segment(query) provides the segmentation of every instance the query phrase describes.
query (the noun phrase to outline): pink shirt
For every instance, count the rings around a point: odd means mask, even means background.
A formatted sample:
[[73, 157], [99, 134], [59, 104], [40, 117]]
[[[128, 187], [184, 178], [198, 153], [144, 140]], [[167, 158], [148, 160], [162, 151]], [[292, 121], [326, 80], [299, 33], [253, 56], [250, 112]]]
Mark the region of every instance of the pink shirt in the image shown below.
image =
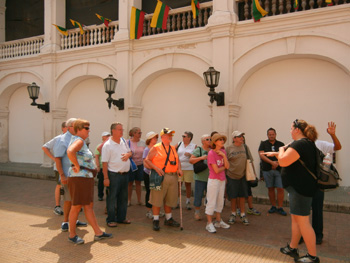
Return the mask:
[[132, 160], [134, 161], [136, 165], [140, 165], [143, 164], [143, 157], [142, 159], [143, 152], [146, 146], [145, 142], [142, 140], [138, 141], [140, 142], [135, 142], [128, 140], [128, 144], [130, 145], [130, 148], [132, 152]]
[[[212, 179], [216, 179], [222, 181], [223, 181], [226, 179], [225, 174], [225, 170], [224, 170], [217, 174], [214, 170], [212, 166], [212, 164], [216, 164], [218, 168], [223, 167], [224, 165], [224, 160], [222, 156], [218, 155], [215, 151], [211, 150], [210, 150], [208, 154], [207, 160], [209, 171], [209, 178]], [[223, 149], [220, 150], [226, 155], [226, 151]]]

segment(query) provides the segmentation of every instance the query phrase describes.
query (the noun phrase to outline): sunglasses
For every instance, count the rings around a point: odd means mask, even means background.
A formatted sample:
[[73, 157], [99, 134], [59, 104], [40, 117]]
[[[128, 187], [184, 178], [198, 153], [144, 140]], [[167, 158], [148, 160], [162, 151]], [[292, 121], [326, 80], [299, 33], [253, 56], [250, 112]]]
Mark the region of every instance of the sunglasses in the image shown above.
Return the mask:
[[212, 139], [209, 138], [205, 139], [205, 141], [212, 141], [210, 140]]
[[235, 136], [235, 138], [242, 138], [244, 136], [242, 135], [238, 136]]
[[89, 127], [83, 127], [83, 129], [88, 130], [91, 128]]
[[182, 135], [182, 138], [186, 138], [187, 136], [186, 135]]
[[293, 123], [294, 123], [295, 128], [299, 128], [299, 123], [297, 118]]

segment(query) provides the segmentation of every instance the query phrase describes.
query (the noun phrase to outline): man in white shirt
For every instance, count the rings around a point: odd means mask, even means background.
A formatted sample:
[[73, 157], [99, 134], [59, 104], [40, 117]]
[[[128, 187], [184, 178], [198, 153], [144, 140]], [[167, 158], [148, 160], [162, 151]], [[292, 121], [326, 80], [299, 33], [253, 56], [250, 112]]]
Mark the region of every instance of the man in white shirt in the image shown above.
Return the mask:
[[[128, 175], [130, 168], [130, 162], [129, 158], [131, 157], [132, 153], [123, 137], [123, 125], [119, 122], [111, 124], [111, 136], [102, 148], [102, 157], [101, 157], [103, 168], [104, 184], [107, 188], [107, 213], [108, 215], [106, 220], [108, 227], [116, 227], [117, 223], [130, 224], [130, 221], [126, 219], [128, 195]], [[115, 206], [117, 207], [115, 212]]]
[[[316, 236], [316, 244], [322, 244], [323, 234], [323, 214], [324, 192], [319, 189], [313, 198], [312, 203], [312, 225], [314, 229]], [[315, 143], [318, 149], [322, 151], [325, 156], [328, 153], [330, 153], [332, 157], [334, 152], [341, 149], [342, 147], [340, 142], [335, 134], [336, 130], [336, 126], [334, 122], [328, 122], [327, 133], [331, 136], [333, 143], [325, 141], [317, 140]]]

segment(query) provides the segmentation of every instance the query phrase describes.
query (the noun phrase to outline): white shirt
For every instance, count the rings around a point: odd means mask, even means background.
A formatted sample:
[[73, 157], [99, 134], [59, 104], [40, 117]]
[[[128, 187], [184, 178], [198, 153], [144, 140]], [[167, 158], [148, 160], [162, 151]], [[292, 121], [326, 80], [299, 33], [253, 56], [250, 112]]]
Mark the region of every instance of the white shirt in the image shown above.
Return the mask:
[[124, 161], [121, 160], [123, 154], [130, 152], [130, 150], [125, 141], [121, 138], [120, 137], [120, 142], [119, 144], [112, 140], [112, 136], [106, 142], [103, 147], [102, 150], [101, 161], [103, 162], [107, 162], [108, 164], [108, 170], [112, 172], [121, 173], [128, 172], [130, 169], [130, 160]]
[[333, 153], [335, 152], [334, 149], [334, 144], [326, 141], [316, 140], [315, 143], [316, 147], [325, 155], [327, 155], [327, 153], [330, 153], [333, 160]]
[[193, 170], [193, 165], [189, 163], [189, 161], [190, 157], [186, 156], [185, 155], [186, 152], [190, 153], [192, 155], [193, 152], [196, 147], [196, 145], [192, 143], [190, 143], [186, 148], [183, 142], [181, 142], [181, 144], [178, 148], [177, 153], [178, 151], [179, 160], [181, 164], [181, 169], [184, 170]]

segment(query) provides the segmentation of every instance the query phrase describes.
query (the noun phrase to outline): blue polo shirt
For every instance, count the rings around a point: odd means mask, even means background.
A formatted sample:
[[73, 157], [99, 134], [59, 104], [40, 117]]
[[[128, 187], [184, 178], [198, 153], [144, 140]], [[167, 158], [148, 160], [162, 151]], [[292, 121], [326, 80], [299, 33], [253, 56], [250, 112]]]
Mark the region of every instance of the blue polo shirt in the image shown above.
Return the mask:
[[70, 161], [67, 155], [67, 150], [71, 140], [72, 135], [68, 130], [66, 133], [60, 136], [54, 146], [53, 152], [55, 157], [63, 158], [62, 159], [62, 166], [64, 173], [66, 177], [69, 177], [69, 169], [71, 165]]

